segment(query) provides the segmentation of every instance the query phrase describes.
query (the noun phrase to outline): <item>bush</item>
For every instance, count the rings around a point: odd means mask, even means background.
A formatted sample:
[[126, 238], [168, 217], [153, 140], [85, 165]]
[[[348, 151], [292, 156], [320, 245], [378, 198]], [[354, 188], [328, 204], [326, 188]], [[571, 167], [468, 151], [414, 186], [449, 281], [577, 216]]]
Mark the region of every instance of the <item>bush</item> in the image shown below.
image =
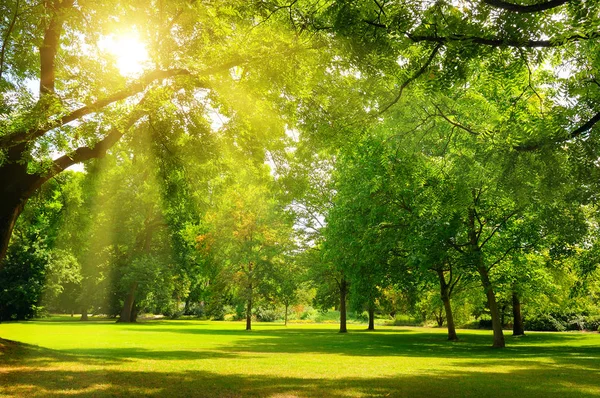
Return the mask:
[[206, 315], [205, 306], [199, 303], [195, 303], [190, 305], [189, 306], [185, 312], [185, 315], [187, 315], [199, 318], [204, 318]]
[[243, 302], [241, 302], [236, 305], [235, 310], [233, 317], [233, 320], [241, 320], [246, 318], [246, 304]]
[[206, 315], [212, 319], [215, 320], [224, 320], [226, 312], [224, 307], [221, 302], [215, 302], [217, 303], [207, 305], [206, 311]]
[[281, 312], [271, 308], [260, 307], [258, 308], [257, 308], [255, 312], [257, 320], [263, 322], [273, 322], [278, 319], [280, 319], [284, 316]]
[[301, 320], [310, 320], [314, 321], [315, 316], [317, 315], [317, 311], [313, 308], [309, 306], [307, 306], [301, 314], [299, 318]]
[[595, 331], [600, 330], [600, 315], [595, 315], [586, 317], [584, 325], [584, 330]]
[[356, 312], [354, 315], [353, 319], [359, 322], [366, 323], [367, 323], [369, 319], [368, 317], [368, 313], [369, 312], [365, 311], [361, 313]]
[[529, 319], [525, 319], [524, 324], [526, 330], [537, 331], [563, 331], [567, 330], [567, 324], [563, 319], [557, 318], [550, 314], [539, 314], [534, 317]]
[[493, 327], [492, 320], [490, 319], [480, 319], [479, 321], [478, 328], [481, 329], [491, 330]]

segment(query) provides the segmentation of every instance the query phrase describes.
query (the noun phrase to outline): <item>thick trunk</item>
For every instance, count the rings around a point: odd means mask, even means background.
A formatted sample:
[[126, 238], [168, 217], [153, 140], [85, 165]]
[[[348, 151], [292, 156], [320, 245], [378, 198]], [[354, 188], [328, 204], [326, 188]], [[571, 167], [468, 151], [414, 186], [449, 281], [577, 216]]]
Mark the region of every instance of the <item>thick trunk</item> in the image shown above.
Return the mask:
[[452, 309], [450, 299], [450, 291], [449, 286], [445, 278], [444, 273], [441, 269], [437, 271], [438, 274], [440, 285], [441, 298], [443, 302], [446, 315], [446, 319], [448, 334], [448, 340], [453, 341], [457, 341], [458, 339], [455, 328]]
[[131, 322], [135, 322], [135, 316], [138, 314], [135, 314], [134, 309], [135, 295], [138, 285], [138, 281], [132, 283], [128, 294], [124, 302], [123, 308], [119, 318], [117, 322], [123, 322], [127, 323]]
[[345, 278], [342, 278], [339, 286], [340, 294], [340, 333], [347, 333], [347, 320], [346, 299], [348, 286]]
[[493, 344], [493, 348], [505, 348], [505, 342], [499, 310], [493, 288], [489, 279], [488, 270], [484, 267], [479, 267], [478, 269], [486, 295], [492, 319], [493, 335], [494, 339]]
[[82, 311], [80, 320], [83, 321], [88, 321], [88, 317], [87, 308], [83, 308]]
[[374, 325], [374, 321], [375, 309], [373, 305], [369, 305], [368, 310], [368, 316], [369, 320], [368, 321], [368, 330], [375, 330]]
[[246, 312], [246, 330], [251, 330], [251, 324], [252, 318], [251, 320], [252, 314], [252, 297], [253, 289], [252, 284], [249, 284], [248, 291], [248, 296]]
[[47, 179], [41, 176], [27, 173], [27, 164], [21, 160], [27, 151], [27, 147], [23, 144], [13, 147], [7, 151], [5, 163], [0, 168], [0, 270], [6, 255], [12, 233], [17, 220], [24, 208], [28, 200], [33, 194]]
[[132, 309], [130, 318], [130, 322], [134, 323], [138, 320], [137, 319], [139, 308], [137, 305], [137, 303], [134, 298], [133, 306], [132, 304]]
[[524, 326], [522, 317], [521, 312], [521, 304], [517, 293], [513, 291], [512, 295], [513, 311], [513, 336], [520, 336], [524, 335]]
[[6, 256], [7, 251], [10, 240], [15, 224], [25, 205], [27, 198], [11, 198], [3, 197], [0, 201], [0, 265]]

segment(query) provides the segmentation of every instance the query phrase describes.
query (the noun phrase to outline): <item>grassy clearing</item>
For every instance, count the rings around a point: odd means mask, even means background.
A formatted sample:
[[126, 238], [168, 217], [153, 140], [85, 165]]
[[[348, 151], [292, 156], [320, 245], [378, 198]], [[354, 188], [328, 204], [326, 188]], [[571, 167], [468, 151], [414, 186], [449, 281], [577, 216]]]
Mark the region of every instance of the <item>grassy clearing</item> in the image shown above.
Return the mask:
[[600, 335], [596, 333], [532, 333], [520, 339], [507, 338], [508, 347], [503, 350], [490, 349], [491, 333], [486, 331], [460, 331], [461, 341], [456, 343], [445, 342], [444, 330], [400, 327], [382, 327], [376, 332], [364, 332], [364, 326], [351, 325], [349, 334], [337, 334], [335, 325], [292, 325], [286, 328], [279, 324], [257, 324], [252, 332], [244, 332], [242, 322], [161, 321], [130, 325], [116, 324], [111, 321], [97, 321], [85, 323], [51, 320], [0, 324], [0, 337], [23, 343], [0, 342], [0, 395], [35, 396], [67, 395], [72, 396], [213, 396], [218, 397], [251, 396], [288, 397], [298, 396], [331, 397], [362, 396], [487, 396], [533, 397], [600, 396]]

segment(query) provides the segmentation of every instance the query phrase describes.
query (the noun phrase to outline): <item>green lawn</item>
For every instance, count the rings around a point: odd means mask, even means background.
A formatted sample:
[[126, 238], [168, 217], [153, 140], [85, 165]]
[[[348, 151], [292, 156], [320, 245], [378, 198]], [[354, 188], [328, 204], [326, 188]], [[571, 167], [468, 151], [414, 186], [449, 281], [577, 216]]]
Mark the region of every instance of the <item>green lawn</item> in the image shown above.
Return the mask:
[[125, 325], [107, 321], [77, 322], [51, 320], [0, 324], [0, 337], [26, 343], [22, 345], [0, 340], [0, 396], [43, 396], [64, 395], [75, 396], [132, 395], [155, 396], [257, 396], [280, 397], [309, 396], [317, 397], [376, 396], [506, 396], [514, 398], [527, 396], [562, 397], [600, 396], [600, 333], [530, 333], [525, 337], [517, 339], [507, 336], [508, 347], [503, 350], [490, 349], [491, 331], [460, 331], [461, 342], [447, 343], [444, 330], [400, 327], [381, 327], [376, 332], [366, 332], [362, 325], [351, 325], [349, 334], [337, 334], [335, 325], [304, 325], [256, 324], [253, 332], [246, 332], [241, 322], [164, 321]]

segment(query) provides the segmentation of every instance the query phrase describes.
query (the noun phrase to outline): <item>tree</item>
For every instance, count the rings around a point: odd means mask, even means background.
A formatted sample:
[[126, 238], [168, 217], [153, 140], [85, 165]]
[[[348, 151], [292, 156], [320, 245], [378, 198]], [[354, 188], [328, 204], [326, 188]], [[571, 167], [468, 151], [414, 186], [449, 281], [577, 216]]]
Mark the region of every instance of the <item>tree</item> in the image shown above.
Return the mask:
[[205, 222], [210, 226], [209, 232], [198, 237], [200, 249], [208, 253], [212, 251], [216, 256], [222, 268], [240, 288], [239, 295], [245, 302], [246, 330], [251, 330], [252, 312], [258, 295], [265, 296], [265, 289], [269, 282], [277, 278], [277, 274], [286, 263], [284, 255], [291, 250], [290, 243], [292, 232], [292, 220], [281, 204], [276, 201], [269, 189], [273, 186], [263, 165], [257, 169], [242, 171], [227, 187], [222, 193], [219, 205], [212, 211], [207, 213]]
[[[31, 195], [47, 181], [74, 164], [103, 156], [125, 135], [138, 129], [157, 109], [180, 106], [185, 103], [189, 113], [197, 112], [208, 119], [216, 107], [205, 106], [210, 102], [238, 105], [225, 95], [232, 87], [245, 85], [239, 75], [230, 73], [233, 67], [243, 68], [245, 77], [251, 69], [257, 72], [250, 78], [279, 84], [282, 80], [260, 71], [262, 61], [269, 59], [267, 70], [276, 64], [291, 69], [290, 57], [311, 45], [292, 40], [285, 30], [274, 31], [271, 26], [279, 26], [277, 17], [258, 25], [255, 20], [265, 14], [262, 8], [237, 1], [202, 3], [180, 0], [150, 7], [144, 2], [125, 5], [115, 1], [97, 3], [56, 0], [34, 3], [23, 0], [3, 2], [3, 14], [12, 16], [1, 21], [3, 39], [0, 54], [0, 87], [2, 91], [0, 138], [0, 260], [4, 258], [15, 223]], [[148, 67], [133, 77], [117, 69], [98, 43], [107, 38], [120, 35], [139, 35], [148, 49]], [[31, 79], [39, 79], [38, 95], [29, 91], [26, 86]], [[279, 99], [279, 91], [271, 96]], [[233, 106], [228, 111], [239, 110]]]

